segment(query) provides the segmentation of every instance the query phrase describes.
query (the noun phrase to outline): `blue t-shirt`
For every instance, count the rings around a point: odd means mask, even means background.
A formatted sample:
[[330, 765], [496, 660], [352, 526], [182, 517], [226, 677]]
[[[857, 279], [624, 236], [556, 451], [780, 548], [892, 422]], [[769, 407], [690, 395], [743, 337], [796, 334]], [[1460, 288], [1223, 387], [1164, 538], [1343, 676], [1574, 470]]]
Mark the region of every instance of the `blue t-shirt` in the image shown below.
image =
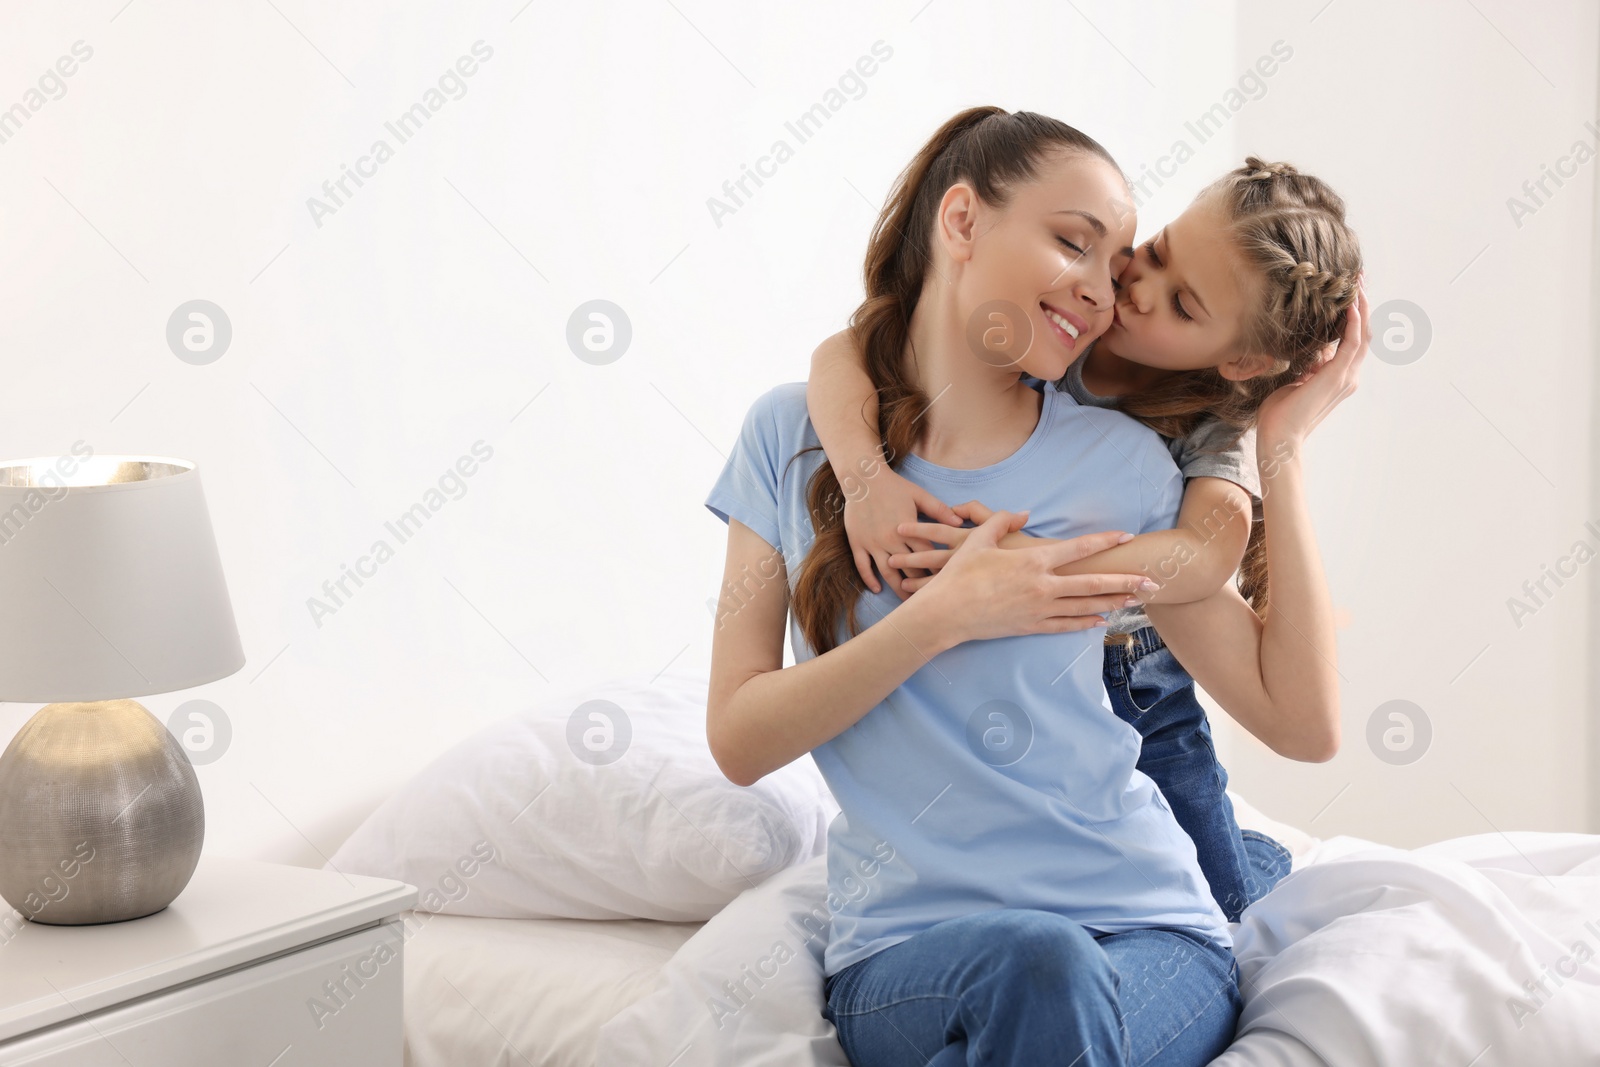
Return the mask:
[[[1150, 778], [1136, 769], [1142, 739], [1113, 712], [1103, 682], [1102, 630], [970, 641], [933, 657], [861, 719], [811, 753], [841, 808], [827, 835], [831, 932], [823, 963], [829, 975], [944, 920], [998, 907], [1043, 909], [1065, 915], [1097, 933], [1173, 925], [1231, 947], [1230, 932], [1197, 863], [1195, 847]], [[947, 469], [908, 454], [900, 474], [950, 502], [977, 499], [994, 509], [1032, 509], [1026, 532], [1059, 540], [1111, 528], [1140, 533], [1175, 525], [1183, 480], [1159, 436], [1120, 412], [1079, 405], [1068, 393], [1045, 388], [1037, 427], [1016, 453], [994, 465], [972, 470]], [[807, 414], [804, 382], [779, 385], [755, 401], [706, 504], [719, 518], [739, 520], [784, 555], [791, 594], [815, 536], [805, 497], [806, 482], [825, 457], [821, 449], [790, 459], [818, 441]], [[886, 583], [880, 593], [862, 592], [857, 612], [864, 630], [901, 603]], [[790, 635], [797, 663], [815, 657], [790, 613]]]

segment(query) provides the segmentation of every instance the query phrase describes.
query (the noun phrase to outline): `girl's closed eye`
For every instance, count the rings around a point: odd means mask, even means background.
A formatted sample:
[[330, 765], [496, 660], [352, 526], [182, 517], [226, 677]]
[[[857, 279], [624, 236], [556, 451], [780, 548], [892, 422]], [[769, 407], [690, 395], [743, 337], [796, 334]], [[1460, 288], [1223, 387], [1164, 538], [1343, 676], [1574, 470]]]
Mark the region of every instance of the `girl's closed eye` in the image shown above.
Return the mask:
[[[1176, 315], [1183, 321], [1193, 321], [1193, 317], [1184, 309], [1178, 292], [1174, 291], [1171, 300], [1171, 304]], [[1155, 249], [1155, 240], [1153, 236], [1142, 246], [1151, 261], [1158, 269], [1165, 266]]]

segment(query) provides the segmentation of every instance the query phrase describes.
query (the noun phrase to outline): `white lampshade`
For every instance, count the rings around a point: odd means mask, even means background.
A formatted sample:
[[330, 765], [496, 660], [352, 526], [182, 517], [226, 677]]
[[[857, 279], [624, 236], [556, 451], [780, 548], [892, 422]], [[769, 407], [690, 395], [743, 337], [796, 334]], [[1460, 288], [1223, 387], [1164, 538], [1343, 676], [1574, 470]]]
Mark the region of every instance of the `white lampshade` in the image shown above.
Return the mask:
[[20, 702], [100, 701], [183, 690], [231, 675], [245, 662], [197, 468], [187, 460], [145, 456], [65, 456], [0, 462], [0, 700]]

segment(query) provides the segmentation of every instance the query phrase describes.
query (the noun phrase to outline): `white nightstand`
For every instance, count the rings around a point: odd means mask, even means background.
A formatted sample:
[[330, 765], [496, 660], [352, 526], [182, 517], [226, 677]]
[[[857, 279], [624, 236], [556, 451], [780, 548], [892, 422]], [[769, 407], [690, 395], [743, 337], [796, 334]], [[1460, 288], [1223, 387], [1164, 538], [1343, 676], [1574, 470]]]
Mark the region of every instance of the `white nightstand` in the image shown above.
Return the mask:
[[402, 947], [407, 935], [397, 915], [417, 901], [417, 889], [401, 882], [256, 861], [203, 855], [188, 886], [163, 912], [128, 922], [87, 926], [50, 926], [30, 922], [0, 904], [0, 1064], [36, 1067], [324, 1067], [399, 1067], [402, 1061]]

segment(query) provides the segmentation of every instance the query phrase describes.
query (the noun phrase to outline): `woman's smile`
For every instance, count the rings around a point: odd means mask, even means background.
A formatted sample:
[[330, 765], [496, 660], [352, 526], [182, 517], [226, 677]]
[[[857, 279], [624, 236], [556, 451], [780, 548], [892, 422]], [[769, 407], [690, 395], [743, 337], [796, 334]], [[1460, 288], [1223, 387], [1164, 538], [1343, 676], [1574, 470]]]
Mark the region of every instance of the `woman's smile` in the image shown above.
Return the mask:
[[1070, 350], [1075, 348], [1078, 338], [1089, 329], [1089, 324], [1079, 316], [1054, 307], [1041, 301], [1040, 306], [1043, 310], [1046, 321], [1059, 341]]

